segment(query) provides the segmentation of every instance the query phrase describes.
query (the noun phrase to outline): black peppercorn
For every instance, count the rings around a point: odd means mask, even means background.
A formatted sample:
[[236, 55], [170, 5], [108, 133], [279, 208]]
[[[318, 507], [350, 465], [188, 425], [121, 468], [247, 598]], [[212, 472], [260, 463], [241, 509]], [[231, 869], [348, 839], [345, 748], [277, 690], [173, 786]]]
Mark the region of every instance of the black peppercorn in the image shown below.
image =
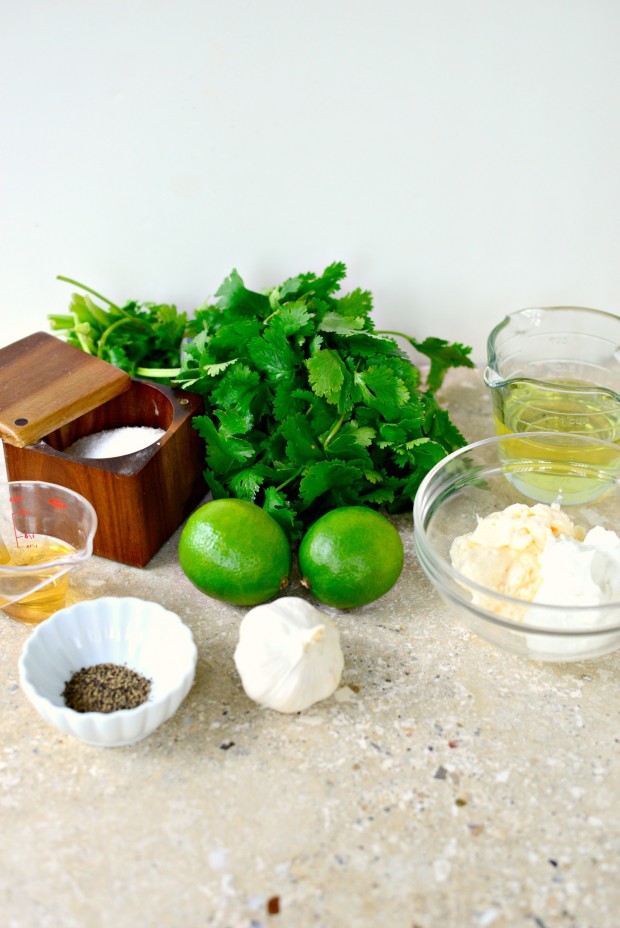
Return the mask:
[[66, 682], [62, 695], [66, 706], [78, 712], [96, 712], [107, 713], [123, 709], [133, 709], [145, 702], [150, 694], [152, 681], [126, 666], [112, 663], [101, 663], [79, 670]]

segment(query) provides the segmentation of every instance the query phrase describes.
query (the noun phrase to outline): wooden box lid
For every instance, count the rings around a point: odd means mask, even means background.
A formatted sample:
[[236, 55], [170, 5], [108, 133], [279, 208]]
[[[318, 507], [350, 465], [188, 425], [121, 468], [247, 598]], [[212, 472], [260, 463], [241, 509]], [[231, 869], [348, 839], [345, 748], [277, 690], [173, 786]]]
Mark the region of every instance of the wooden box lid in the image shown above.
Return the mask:
[[22, 447], [32, 444], [47, 434], [129, 389], [131, 382], [130, 375], [109, 363], [88, 354], [47, 333], [37, 332], [0, 349], [0, 438], [11, 446]]

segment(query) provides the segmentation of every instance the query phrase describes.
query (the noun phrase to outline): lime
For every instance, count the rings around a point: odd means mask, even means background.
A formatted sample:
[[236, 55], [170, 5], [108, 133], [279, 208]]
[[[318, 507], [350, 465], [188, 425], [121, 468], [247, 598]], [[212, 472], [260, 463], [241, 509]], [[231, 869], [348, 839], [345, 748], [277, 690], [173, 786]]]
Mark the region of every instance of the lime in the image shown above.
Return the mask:
[[340, 608], [358, 607], [374, 601], [391, 589], [400, 575], [404, 560], [404, 551], [402, 541], [396, 528], [382, 514], [363, 506], [338, 507], [328, 512], [310, 527], [301, 542], [298, 554], [299, 567], [303, 584], [320, 602]]
[[192, 583], [208, 596], [238, 605], [257, 605], [270, 599], [287, 586], [291, 568], [291, 549], [286, 534], [270, 514], [252, 502], [233, 498], [225, 498], [208, 502], [195, 511], [186, 522], [179, 540], [178, 555], [181, 568]]

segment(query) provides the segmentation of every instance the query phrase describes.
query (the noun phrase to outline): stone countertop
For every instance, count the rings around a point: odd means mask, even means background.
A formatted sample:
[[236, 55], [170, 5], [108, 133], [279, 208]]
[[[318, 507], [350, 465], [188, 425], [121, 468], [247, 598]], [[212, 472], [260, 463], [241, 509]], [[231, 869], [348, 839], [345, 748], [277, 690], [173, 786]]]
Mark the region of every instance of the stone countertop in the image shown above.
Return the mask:
[[[405, 569], [395, 588], [379, 601], [358, 610], [336, 613], [346, 662], [341, 688], [332, 698], [292, 717], [261, 709], [245, 697], [232, 660], [242, 609], [208, 599], [191, 586], [176, 563], [178, 531], [143, 570], [95, 558], [74, 574], [69, 601], [107, 595], [134, 595], [157, 601], [179, 613], [192, 630], [200, 653], [195, 685], [174, 718], [141, 743], [118, 749], [97, 749], [56, 731], [38, 716], [19, 688], [16, 660], [31, 629], [5, 617], [0, 623], [1, 701], [0, 784], [0, 921], [9, 928], [207, 928], [311, 928], [617, 928], [620, 908], [620, 777], [620, 655], [566, 665], [539, 664], [496, 650], [455, 624], [416, 563], [410, 516], [397, 520], [406, 548]], [[440, 396], [470, 442], [493, 432], [490, 405], [478, 371], [452, 372]]]

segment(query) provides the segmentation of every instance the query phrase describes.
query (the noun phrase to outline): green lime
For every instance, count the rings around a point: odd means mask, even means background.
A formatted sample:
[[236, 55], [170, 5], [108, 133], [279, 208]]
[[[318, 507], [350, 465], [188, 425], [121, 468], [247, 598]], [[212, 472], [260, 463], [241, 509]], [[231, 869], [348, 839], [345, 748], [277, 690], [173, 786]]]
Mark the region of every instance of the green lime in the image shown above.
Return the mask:
[[256, 605], [267, 601], [285, 588], [288, 583], [291, 567], [291, 548], [285, 532], [270, 514], [252, 502], [231, 498], [209, 501], [189, 516], [179, 538], [178, 555], [181, 568], [192, 583], [209, 596], [238, 605]]
[[340, 608], [358, 607], [374, 601], [391, 589], [400, 575], [404, 560], [404, 551], [402, 541], [396, 528], [380, 513], [363, 506], [351, 506], [332, 509], [311, 526], [303, 538], [298, 553], [299, 567], [303, 583], [320, 602]]

